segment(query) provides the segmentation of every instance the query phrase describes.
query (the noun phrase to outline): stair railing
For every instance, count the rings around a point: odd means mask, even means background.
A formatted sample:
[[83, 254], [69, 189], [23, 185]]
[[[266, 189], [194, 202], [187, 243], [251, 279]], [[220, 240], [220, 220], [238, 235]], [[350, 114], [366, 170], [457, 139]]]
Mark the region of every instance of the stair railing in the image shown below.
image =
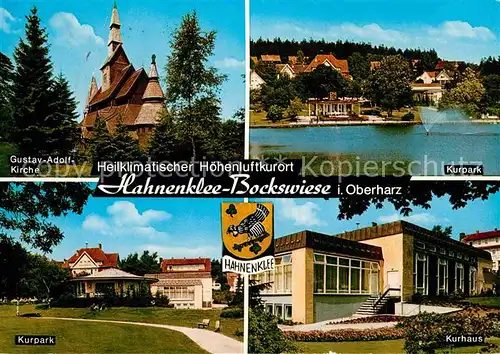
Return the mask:
[[390, 291], [395, 291], [393, 290], [401, 291], [401, 289], [399, 288], [392, 288], [389, 286], [387, 286], [383, 289], [385, 290], [381, 293], [379, 293], [379, 295], [376, 301], [372, 304], [372, 308], [376, 308], [376, 307], [387, 295]]

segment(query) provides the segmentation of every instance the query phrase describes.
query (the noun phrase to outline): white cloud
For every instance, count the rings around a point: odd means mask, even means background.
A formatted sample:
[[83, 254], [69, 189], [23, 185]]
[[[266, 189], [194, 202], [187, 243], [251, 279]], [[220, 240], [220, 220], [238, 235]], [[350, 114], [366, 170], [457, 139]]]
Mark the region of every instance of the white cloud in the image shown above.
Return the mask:
[[445, 218], [439, 218], [429, 213], [416, 213], [406, 217], [402, 216], [397, 213], [393, 214], [379, 217], [378, 221], [382, 223], [387, 223], [402, 220], [422, 225], [433, 226], [436, 224], [449, 222], [449, 220]]
[[96, 35], [92, 27], [87, 24], [81, 24], [73, 13], [59, 12], [52, 16], [49, 22], [51, 27], [55, 30], [58, 42], [64, 44], [71, 46], [77, 46], [89, 43], [101, 45], [105, 43], [103, 38]]
[[428, 31], [431, 36], [442, 35], [450, 37], [461, 38], [488, 40], [496, 38], [495, 34], [487, 27], [481, 26], [474, 27], [467, 22], [459, 21], [446, 21], [436, 28], [430, 27]]
[[212, 246], [194, 247], [185, 247], [167, 246], [155, 244], [143, 244], [138, 247], [138, 250], [148, 250], [151, 252], [158, 252], [162, 258], [175, 258], [190, 257], [188, 258], [202, 257], [219, 258], [221, 251], [221, 247]]
[[244, 60], [237, 60], [236, 58], [230, 57], [225, 57], [224, 59], [216, 61], [216, 65], [223, 68], [233, 69], [238, 68], [242, 68], [246, 65]]
[[119, 237], [126, 236], [131, 236], [154, 239], [167, 237], [166, 233], [158, 230], [155, 225], [170, 219], [172, 215], [164, 211], [148, 209], [140, 214], [134, 203], [127, 201], [117, 201], [111, 205], [106, 209], [107, 215], [103, 216], [91, 214], [86, 217], [82, 224], [82, 228], [87, 231], [96, 232], [106, 235]]
[[9, 11], [2, 7], [1, 9], [0, 7], [0, 30], [1, 30], [6, 33], [10, 33], [12, 31], [11, 28], [11, 23], [17, 21], [17, 20]]
[[317, 226], [325, 224], [319, 218], [317, 214], [320, 208], [317, 204], [309, 201], [304, 203], [300, 205], [292, 199], [279, 199], [279, 210], [283, 218], [293, 221], [294, 225], [301, 226]]
[[383, 29], [380, 25], [375, 23], [369, 24], [362, 26], [358, 26], [354, 24], [350, 23], [346, 23], [339, 26], [335, 26], [331, 28], [330, 32], [333, 36], [337, 31], [340, 35], [348, 38], [351, 37], [367, 40], [390, 42], [399, 41], [405, 41], [405, 35], [401, 32], [397, 30], [389, 29]]

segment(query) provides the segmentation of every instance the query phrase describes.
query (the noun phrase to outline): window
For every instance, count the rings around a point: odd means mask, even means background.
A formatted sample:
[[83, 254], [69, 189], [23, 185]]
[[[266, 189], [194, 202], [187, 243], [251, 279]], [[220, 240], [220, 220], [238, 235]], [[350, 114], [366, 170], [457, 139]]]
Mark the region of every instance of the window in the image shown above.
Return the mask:
[[353, 294], [374, 293], [378, 292], [379, 272], [379, 265], [375, 262], [366, 261], [315, 254], [314, 257], [314, 293], [320, 293], [335, 294], [339, 293], [346, 294]]
[[274, 313], [277, 318], [283, 318], [283, 306], [280, 304], [275, 304], [275, 313]]
[[262, 293], [291, 293], [292, 281], [292, 257], [289, 253], [288, 255], [279, 256], [275, 257], [275, 267], [273, 271], [267, 271], [256, 275], [251, 278], [254, 279], [259, 283], [270, 283], [272, 287], [262, 290]]
[[114, 283], [112, 282], [103, 282], [101, 283], [96, 283], [95, 288], [95, 293], [99, 295], [102, 295], [106, 293], [107, 292], [114, 291]]
[[288, 320], [292, 319], [292, 305], [285, 305], [285, 320]]
[[428, 256], [421, 254], [417, 253], [415, 255], [414, 276], [414, 280], [415, 292], [420, 293], [426, 295], [428, 294]]
[[463, 264], [459, 263], [456, 263], [455, 272], [455, 290], [461, 290], [463, 293], [464, 289], [464, 268]]
[[469, 269], [469, 280], [470, 294], [472, 295], [476, 293], [476, 272], [477, 274], [476, 268], [475, 268], [471, 266]]
[[171, 300], [176, 301], [181, 300], [185, 301], [187, 300], [194, 301], [194, 288], [192, 287], [165, 287], [161, 288], [161, 286], [158, 290], [158, 291], [160, 295], [168, 297]]
[[273, 304], [266, 304], [266, 308], [265, 306], [267, 312], [271, 314], [273, 314]]
[[442, 293], [447, 294], [448, 290], [448, 267], [447, 260], [443, 259], [439, 259], [438, 264], [438, 287], [439, 293]]

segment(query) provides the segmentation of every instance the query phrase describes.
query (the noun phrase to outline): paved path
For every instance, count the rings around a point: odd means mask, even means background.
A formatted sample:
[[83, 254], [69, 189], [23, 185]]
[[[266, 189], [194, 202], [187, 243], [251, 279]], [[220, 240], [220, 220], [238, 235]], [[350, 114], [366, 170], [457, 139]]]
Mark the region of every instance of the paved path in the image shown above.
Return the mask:
[[93, 322], [110, 323], [114, 323], [153, 327], [164, 328], [180, 332], [187, 336], [202, 348], [210, 353], [217, 354], [233, 353], [238, 354], [243, 353], [243, 343], [219, 333], [207, 330], [201, 329], [167, 325], [148, 323], [107, 320], [89, 319], [71, 318], [49, 317], [40, 317], [40, 319], [79, 321]]

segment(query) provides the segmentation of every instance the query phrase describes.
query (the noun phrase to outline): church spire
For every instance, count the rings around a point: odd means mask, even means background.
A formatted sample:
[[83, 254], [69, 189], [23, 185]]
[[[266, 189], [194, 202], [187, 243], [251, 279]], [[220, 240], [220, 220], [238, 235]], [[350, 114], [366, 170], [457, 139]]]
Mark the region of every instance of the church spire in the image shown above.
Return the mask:
[[108, 55], [111, 55], [116, 48], [119, 44], [123, 43], [121, 38], [120, 29], [121, 25], [119, 19], [117, 5], [115, 0], [113, 7], [110, 24], [110, 29], [108, 41]]
[[91, 83], [89, 88], [88, 95], [86, 100], [85, 109], [87, 112], [89, 105], [89, 104], [97, 92], [98, 90], [97, 82], [95, 77], [96, 76], [92, 75]]
[[159, 101], [163, 100], [164, 95], [158, 79], [158, 73], [156, 65], [156, 55], [152, 54], [152, 60], [149, 73], [149, 80], [146, 89], [142, 98], [146, 101]]

